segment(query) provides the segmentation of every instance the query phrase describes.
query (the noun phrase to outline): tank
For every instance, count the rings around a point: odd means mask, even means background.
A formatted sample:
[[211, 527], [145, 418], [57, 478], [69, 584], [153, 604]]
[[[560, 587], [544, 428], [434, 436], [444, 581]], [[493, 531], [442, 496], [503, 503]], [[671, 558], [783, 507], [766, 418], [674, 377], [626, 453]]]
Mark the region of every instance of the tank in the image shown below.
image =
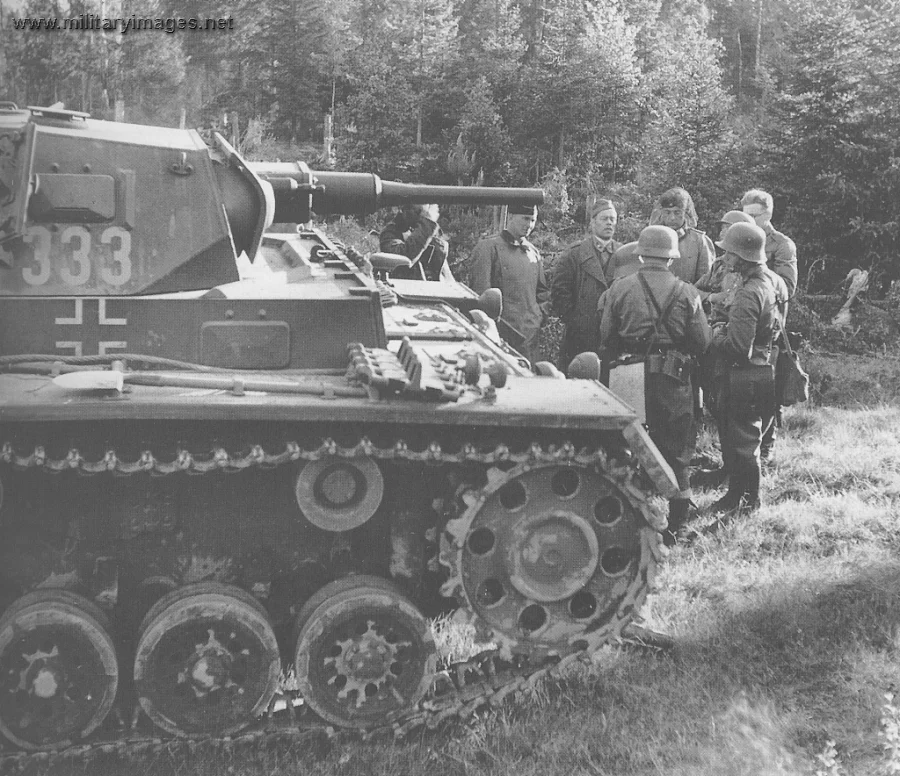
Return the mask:
[[[652, 501], [676, 490], [671, 474], [631, 409], [596, 380], [542, 376], [498, 334], [499, 293], [478, 296], [463, 284], [389, 279], [398, 257], [377, 254], [365, 260], [308, 225], [312, 214], [360, 213], [403, 202], [539, 204], [540, 190], [418, 186], [382, 181], [374, 175], [312, 171], [302, 163], [249, 163], [218, 135], [93, 120], [79, 112], [5, 105], [0, 110], [0, 724], [6, 753], [52, 750], [75, 752], [170, 737], [233, 740], [272, 729], [273, 718], [292, 730], [311, 724], [363, 729], [431, 724], [522, 685], [527, 678], [616, 638], [647, 595], [658, 559], [663, 519]], [[456, 667], [456, 682], [441, 681], [429, 617], [448, 613], [492, 646], [486, 657]], [[295, 716], [298, 703], [313, 713]]]

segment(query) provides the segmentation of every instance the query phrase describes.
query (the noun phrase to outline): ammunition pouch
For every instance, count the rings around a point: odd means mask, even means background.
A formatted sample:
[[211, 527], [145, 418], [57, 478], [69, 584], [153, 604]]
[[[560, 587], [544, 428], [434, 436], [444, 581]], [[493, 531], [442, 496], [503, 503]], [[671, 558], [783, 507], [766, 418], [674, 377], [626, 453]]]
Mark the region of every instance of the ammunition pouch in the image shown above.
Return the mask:
[[672, 378], [682, 385], [690, 384], [694, 362], [691, 356], [674, 349], [670, 349], [648, 355], [646, 359], [646, 370], [648, 375], [661, 374]]
[[727, 374], [728, 384], [728, 410], [739, 417], [763, 417], [773, 414], [775, 406], [775, 385], [774, 366], [770, 364], [759, 365], [750, 364], [730, 367]]

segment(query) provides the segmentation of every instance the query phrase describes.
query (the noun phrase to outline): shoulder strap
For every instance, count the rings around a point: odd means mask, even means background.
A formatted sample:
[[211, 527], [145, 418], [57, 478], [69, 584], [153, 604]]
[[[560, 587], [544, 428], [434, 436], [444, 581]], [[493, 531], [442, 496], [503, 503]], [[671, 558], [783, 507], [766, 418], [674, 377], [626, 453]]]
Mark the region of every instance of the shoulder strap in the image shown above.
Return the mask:
[[[776, 327], [783, 339], [786, 351], [792, 356], [795, 355], [789, 340], [786, 328], [785, 328], [780, 316], [776, 316]], [[777, 332], [775, 338], [777, 340]]]
[[642, 272], [638, 272], [637, 274], [646, 298], [648, 302], [657, 313], [657, 317], [655, 321], [653, 333], [648, 349], [653, 345], [658, 337], [658, 329], [661, 322], [668, 335], [675, 345], [675, 339], [667, 321], [667, 317], [673, 306], [677, 298], [680, 287], [680, 282], [675, 282], [661, 309], [648, 283]]

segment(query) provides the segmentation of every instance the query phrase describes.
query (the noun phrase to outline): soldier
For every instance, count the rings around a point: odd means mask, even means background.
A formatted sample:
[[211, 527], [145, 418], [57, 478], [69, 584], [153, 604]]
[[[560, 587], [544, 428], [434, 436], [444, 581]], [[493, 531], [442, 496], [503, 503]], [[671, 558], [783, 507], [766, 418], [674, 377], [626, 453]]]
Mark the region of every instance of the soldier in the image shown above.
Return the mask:
[[726, 251], [726, 258], [734, 261], [742, 282], [730, 307], [727, 323], [718, 323], [713, 330], [712, 349], [725, 366], [717, 401], [723, 460], [729, 478], [728, 491], [708, 509], [712, 515], [727, 515], [723, 522], [742, 509], [756, 510], [760, 503], [760, 449], [763, 419], [770, 410], [774, 400], [773, 340], [776, 332], [778, 305], [776, 285], [765, 267], [765, 232], [755, 224], [737, 223], [728, 229], [718, 246]]
[[531, 362], [535, 361], [537, 338], [542, 324], [550, 309], [550, 296], [544, 273], [542, 256], [527, 238], [536, 224], [538, 210], [533, 206], [509, 206], [507, 213], [506, 227], [497, 235], [483, 239], [476, 245], [471, 255], [473, 289], [479, 294], [491, 287], [499, 288], [503, 295], [503, 318], [524, 337], [522, 352]]
[[696, 229], [697, 215], [693, 201], [687, 191], [679, 187], [674, 187], [663, 193], [655, 204], [651, 216], [650, 223], [667, 226], [675, 230], [678, 235], [680, 258], [672, 263], [671, 272], [685, 282], [693, 284], [709, 270], [715, 256], [715, 250], [709, 237], [703, 232]]
[[[796, 245], [793, 240], [775, 229], [771, 223], [774, 207], [772, 195], [762, 189], [750, 189], [744, 195], [741, 201], [743, 212], [753, 217], [756, 223], [766, 234], [765, 252], [769, 268], [784, 279], [790, 299], [796, 294], [798, 274]], [[781, 407], [776, 405], [773, 414], [765, 423], [761, 448], [761, 461], [771, 464], [777, 429], [781, 424]], [[775, 343], [783, 347], [780, 337]], [[785, 317], [788, 310], [785, 306]]]
[[[700, 296], [709, 317], [709, 321], [711, 325], [716, 322], [727, 321], [727, 309], [733, 299], [736, 288], [740, 281], [740, 276], [736, 271], [732, 262], [725, 259], [724, 255], [715, 259], [708, 272], [695, 282], [695, 286], [700, 292]], [[754, 223], [752, 217], [740, 211], [732, 210], [725, 213], [719, 221], [721, 227], [718, 239], [721, 241], [729, 226], [737, 222]]]
[[613, 256], [613, 260], [615, 267], [615, 279], [632, 274], [640, 268], [640, 263], [636, 253], [637, 245], [637, 240], [624, 244], [616, 250]]
[[425, 280], [454, 280], [447, 260], [449, 249], [438, 224], [439, 208], [438, 204], [416, 204], [403, 207], [393, 220], [386, 225], [379, 237], [380, 251], [404, 255], [414, 263], [409, 269], [402, 268], [393, 271], [392, 276], [398, 278]]
[[[700, 293], [700, 297], [711, 326], [728, 321], [728, 311], [741, 282], [741, 278], [735, 266], [734, 255], [726, 254], [715, 259], [709, 270], [694, 284]], [[719, 415], [715, 404], [717, 397], [717, 381], [722, 375], [722, 365], [713, 351], [709, 349], [700, 360], [697, 376], [698, 382], [702, 390], [704, 405], [715, 418]], [[740, 222], [753, 224], [753, 217], [736, 210], [732, 210], [725, 213], [720, 220], [719, 241], [723, 238], [726, 231], [732, 224]]]
[[769, 268], [784, 279], [790, 298], [796, 294], [798, 276], [797, 253], [796, 246], [793, 240], [775, 229], [771, 223], [773, 212], [773, 199], [770, 194], [760, 189], [751, 189], [744, 194], [741, 201], [743, 212], [753, 217], [755, 222], [766, 234], [765, 253]]
[[617, 212], [613, 203], [608, 198], [593, 201], [590, 210], [589, 234], [586, 238], [564, 250], [556, 263], [551, 282], [551, 299], [554, 312], [562, 319], [566, 327], [560, 350], [560, 368], [567, 373], [570, 362], [575, 356], [584, 351], [595, 351], [597, 347], [597, 306], [599, 298], [612, 282], [615, 274], [614, 253], [622, 245], [613, 239], [617, 220]]
[[640, 265], [637, 271], [616, 281], [599, 301], [600, 343], [606, 358], [634, 354], [643, 357], [645, 365], [645, 410], [650, 435], [674, 471], [681, 492], [669, 502], [669, 527], [664, 539], [670, 546], [675, 540], [675, 533], [688, 520], [692, 494], [689, 476], [689, 465], [694, 452], [697, 430], [694, 417], [691, 378], [693, 358], [705, 352], [710, 340], [710, 330], [696, 289], [675, 277], [668, 266], [679, 257], [677, 233], [667, 226], [649, 226], [640, 233], [637, 248]]

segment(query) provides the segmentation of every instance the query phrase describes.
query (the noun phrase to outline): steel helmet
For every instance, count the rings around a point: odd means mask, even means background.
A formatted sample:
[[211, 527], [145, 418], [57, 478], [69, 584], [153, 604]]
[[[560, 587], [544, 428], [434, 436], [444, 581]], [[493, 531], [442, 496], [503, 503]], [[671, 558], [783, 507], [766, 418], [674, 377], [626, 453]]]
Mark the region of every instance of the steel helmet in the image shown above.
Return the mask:
[[660, 225], [652, 225], [643, 229], [639, 236], [636, 252], [641, 258], [648, 258], [673, 259], [680, 258], [680, 253], [678, 245], [678, 235], [673, 229]]
[[731, 225], [741, 222], [754, 224], [755, 222], [752, 216], [738, 210], [730, 210], [723, 215], [719, 220], [719, 223]]
[[759, 227], [754, 224], [740, 222], [734, 224], [727, 229], [722, 238], [716, 245], [724, 250], [735, 254], [745, 261], [757, 264], [766, 264], [766, 258], [764, 250], [766, 239], [765, 232]]

